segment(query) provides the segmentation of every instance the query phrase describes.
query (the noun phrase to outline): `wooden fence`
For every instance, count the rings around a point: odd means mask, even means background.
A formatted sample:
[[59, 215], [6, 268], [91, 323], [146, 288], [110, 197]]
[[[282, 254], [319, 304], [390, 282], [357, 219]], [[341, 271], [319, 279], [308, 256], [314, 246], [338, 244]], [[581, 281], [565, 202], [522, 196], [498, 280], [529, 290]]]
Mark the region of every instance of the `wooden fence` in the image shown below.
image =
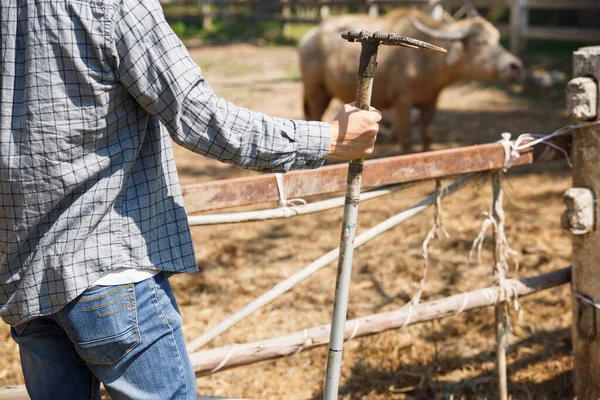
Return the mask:
[[[291, 23], [301, 23], [314, 24], [328, 17], [334, 8], [337, 12], [362, 11], [374, 16], [379, 14], [382, 9], [404, 6], [422, 7], [427, 8], [432, 0], [198, 0], [203, 27], [210, 28], [214, 18], [221, 18], [225, 20], [236, 18], [246, 18], [256, 21], [275, 21], [281, 23], [284, 34], [287, 32]], [[600, 11], [600, 0], [470, 0], [475, 7], [508, 7], [510, 11], [510, 23], [497, 26], [502, 33], [510, 35], [510, 49], [515, 53], [520, 52], [528, 39], [567, 41], [600, 42], [600, 28], [589, 28], [574, 26], [532, 26], [529, 22], [529, 10], [561, 10]], [[468, 0], [438, 0], [443, 7], [455, 9], [464, 5]], [[195, 0], [162, 0], [166, 3], [181, 1], [188, 3]]]
[[[581, 49], [574, 54], [574, 73], [576, 77], [567, 87], [567, 102], [570, 113], [576, 123], [562, 128], [540, 139], [528, 134], [511, 143], [507, 137], [497, 143], [372, 160], [365, 163], [364, 180], [366, 186], [378, 186], [441, 178], [459, 174], [466, 175], [445, 188], [439, 188], [434, 194], [358, 236], [353, 246], [357, 247], [431, 206], [435, 206], [474, 179], [474, 173], [487, 173], [492, 176], [494, 209], [488, 219], [496, 242], [494, 256], [494, 285], [425, 303], [419, 303], [420, 293], [402, 308], [384, 313], [368, 315], [346, 322], [345, 336], [347, 340], [453, 315], [480, 307], [496, 306], [498, 393], [501, 400], [508, 399], [506, 352], [509, 331], [506, 306], [511, 300], [573, 281], [573, 332], [575, 393], [583, 399], [600, 398], [600, 336], [597, 322], [600, 303], [600, 254], [598, 247], [600, 232], [596, 227], [600, 205], [596, 200], [600, 191], [600, 131], [599, 113], [600, 46]], [[570, 149], [572, 140], [573, 187], [566, 192], [567, 211], [562, 215], [563, 226], [573, 234], [573, 267], [525, 279], [504, 279], [503, 248], [507, 249], [503, 229], [502, 192], [500, 182], [505, 169], [536, 162], [564, 158]], [[334, 249], [302, 270], [298, 279], [283, 281], [212, 330], [188, 344], [188, 351], [197, 376], [211, 374], [225, 369], [294, 354], [302, 350], [328, 344], [330, 325], [319, 326], [258, 342], [241, 344], [208, 350], [197, 351], [218, 335], [332, 261], [337, 257]], [[293, 209], [280, 218], [294, 217], [293, 208], [281, 200], [285, 198], [339, 192], [347, 165], [335, 165], [308, 171], [299, 171], [285, 175], [286, 180], [273, 174], [250, 178], [234, 179], [184, 186], [183, 190], [189, 213], [279, 200], [282, 208]], [[0, 398], [27, 399], [24, 386], [0, 389]], [[485, 225], [477, 240], [485, 236]], [[422, 285], [427, 271], [424, 266]]]

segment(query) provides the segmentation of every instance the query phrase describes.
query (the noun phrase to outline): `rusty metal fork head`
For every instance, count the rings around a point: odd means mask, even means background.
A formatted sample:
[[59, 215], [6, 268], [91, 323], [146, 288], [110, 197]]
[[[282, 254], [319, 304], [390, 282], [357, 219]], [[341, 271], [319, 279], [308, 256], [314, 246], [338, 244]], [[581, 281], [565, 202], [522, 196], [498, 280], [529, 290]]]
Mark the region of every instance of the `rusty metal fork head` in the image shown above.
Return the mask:
[[377, 45], [383, 44], [383, 45], [407, 47], [411, 48], [432, 50], [444, 53], [447, 53], [447, 50], [441, 47], [419, 40], [412, 38], [391, 33], [389, 34], [378, 32], [370, 32], [364, 30], [360, 31], [350, 31], [342, 33], [342, 37], [350, 42], [360, 41], [361, 43], [368, 42]]
[[417, 49], [426, 49], [440, 52], [447, 53], [446, 49], [434, 45], [423, 41], [391, 33], [389, 34], [378, 32], [370, 32], [363, 30], [359, 32], [354, 30], [342, 33], [342, 37], [350, 42], [359, 41], [362, 46], [358, 70], [359, 80], [356, 104], [358, 108], [368, 110], [370, 105], [372, 82], [377, 64], [376, 62], [379, 45], [399, 46]]

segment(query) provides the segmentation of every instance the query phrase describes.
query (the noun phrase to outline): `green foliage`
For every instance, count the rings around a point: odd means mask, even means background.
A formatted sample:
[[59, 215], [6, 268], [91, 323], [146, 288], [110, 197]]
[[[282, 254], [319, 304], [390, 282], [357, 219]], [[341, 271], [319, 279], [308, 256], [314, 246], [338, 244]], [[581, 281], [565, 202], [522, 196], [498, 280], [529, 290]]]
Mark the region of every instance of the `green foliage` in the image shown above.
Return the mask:
[[216, 43], [238, 42], [241, 41], [255, 43], [263, 45], [296, 45], [302, 36], [308, 32], [314, 25], [304, 24], [291, 24], [288, 35], [283, 36], [280, 23], [269, 21], [263, 21], [257, 22], [246, 18], [242, 18], [227, 20], [219, 19], [213, 20], [213, 26], [209, 29], [202, 29], [200, 18], [195, 19], [187, 18], [170, 22], [170, 25], [174, 32], [182, 39], [194, 38], [209, 42]]
[[581, 47], [589, 45], [587, 43], [564, 41], [565, 42], [553, 41], [529, 40], [527, 44], [526, 50], [520, 55], [526, 66], [534, 67], [539, 66], [551, 70], [559, 70], [565, 73], [569, 78], [572, 74], [572, 53]]
[[[298, 42], [309, 30], [313, 28], [315, 24], [291, 24], [286, 35], [282, 34], [281, 23], [272, 21], [258, 21], [248, 18], [214, 19], [211, 29], [203, 29], [200, 14], [200, 8], [196, 5], [167, 5], [163, 7], [165, 15], [175, 33], [182, 39], [194, 38], [203, 41], [215, 43], [248, 42], [263, 45], [283, 45], [296, 46]], [[584, 44], [572, 42], [529, 41], [526, 51], [520, 55], [526, 66], [540, 66], [545, 68], [562, 70], [570, 76], [572, 52]], [[478, 10], [493, 23], [506, 24], [509, 18], [508, 9], [504, 7], [491, 7]], [[362, 10], [355, 7], [347, 7], [342, 9], [332, 8], [332, 15], [356, 12]], [[501, 42], [505, 47], [509, 48], [509, 39], [504, 35]], [[453, 8], [448, 11], [457, 11]]]

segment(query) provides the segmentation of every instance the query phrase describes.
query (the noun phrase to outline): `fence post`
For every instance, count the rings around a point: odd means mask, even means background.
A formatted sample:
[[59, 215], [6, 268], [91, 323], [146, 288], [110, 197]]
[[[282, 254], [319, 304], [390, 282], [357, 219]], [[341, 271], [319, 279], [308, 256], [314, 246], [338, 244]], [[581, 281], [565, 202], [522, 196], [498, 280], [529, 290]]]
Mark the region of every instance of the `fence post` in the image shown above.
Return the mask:
[[[590, 125], [576, 129], [573, 134], [573, 187], [565, 195], [565, 202], [575, 211], [563, 217], [563, 223], [572, 232], [573, 264], [572, 286], [573, 322], [572, 330], [574, 362], [575, 393], [578, 398], [583, 400], [600, 398], [600, 346], [599, 319], [597, 306], [600, 302], [600, 230], [595, 229], [599, 208], [596, 194], [600, 193], [600, 125]], [[576, 121], [598, 119], [598, 87], [597, 83], [600, 78], [600, 46], [582, 48], [574, 53], [573, 65], [575, 79], [569, 83], [567, 91], [567, 100], [572, 118]], [[584, 213], [590, 206], [593, 210], [586, 218]], [[593, 91], [589, 86], [594, 85]]]
[[512, 0], [510, 8], [510, 48], [512, 53], [517, 54], [521, 52], [525, 47], [526, 40], [521, 37], [521, 28], [528, 25], [528, 16], [529, 12], [528, 9], [524, 7], [524, 0]]
[[212, 17], [210, 8], [210, 4], [211, 0], [198, 0], [198, 1], [200, 8], [200, 14], [202, 21], [202, 29], [211, 29], [212, 27]]
[[290, 21], [292, 14], [290, 0], [281, 0], [282, 2], [282, 34], [284, 37], [289, 35], [290, 31]]
[[320, 2], [322, 3], [319, 7], [319, 20], [321, 21], [326, 19], [329, 18], [330, 13], [330, 9], [329, 2], [326, 0], [325, 1], [321, 0]]
[[379, 15], [379, 7], [376, 1], [377, 0], [367, 0], [367, 12], [370, 17], [378, 17]]

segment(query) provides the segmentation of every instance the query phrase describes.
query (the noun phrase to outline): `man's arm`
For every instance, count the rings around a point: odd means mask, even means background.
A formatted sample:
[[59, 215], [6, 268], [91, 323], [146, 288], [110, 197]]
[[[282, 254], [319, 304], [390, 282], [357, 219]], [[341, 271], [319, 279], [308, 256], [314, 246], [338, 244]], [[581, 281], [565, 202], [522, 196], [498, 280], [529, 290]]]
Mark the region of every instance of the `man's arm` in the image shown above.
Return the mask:
[[149, 114], [158, 116], [175, 142], [195, 152], [242, 167], [264, 171], [286, 171], [290, 169], [316, 168], [322, 165], [328, 153], [347, 159], [360, 157], [370, 153], [377, 131], [378, 114], [361, 111], [351, 108], [342, 109], [332, 124], [278, 118], [247, 110], [217, 97], [179, 39], [168, 26], [158, 0], [120, 0], [112, 19], [112, 30], [114, 63], [118, 79]]

